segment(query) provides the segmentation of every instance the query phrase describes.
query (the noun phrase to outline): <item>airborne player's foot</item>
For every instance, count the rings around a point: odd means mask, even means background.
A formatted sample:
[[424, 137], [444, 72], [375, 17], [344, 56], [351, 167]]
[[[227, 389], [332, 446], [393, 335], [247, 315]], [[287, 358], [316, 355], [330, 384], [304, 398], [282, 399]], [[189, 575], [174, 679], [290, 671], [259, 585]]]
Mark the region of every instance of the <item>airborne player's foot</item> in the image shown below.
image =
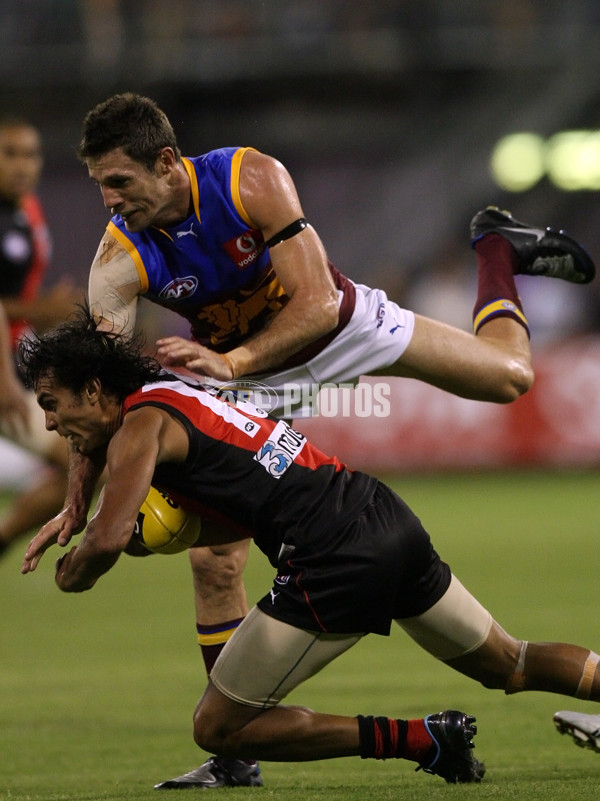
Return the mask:
[[471, 244], [473, 248], [479, 240], [492, 232], [504, 237], [516, 251], [519, 262], [519, 273], [529, 275], [555, 277], [569, 282], [583, 284], [591, 282], [595, 275], [595, 267], [591, 258], [581, 246], [564, 232], [550, 228], [542, 229], [535, 228], [517, 220], [507, 211], [494, 206], [489, 206], [474, 216], [471, 222]]

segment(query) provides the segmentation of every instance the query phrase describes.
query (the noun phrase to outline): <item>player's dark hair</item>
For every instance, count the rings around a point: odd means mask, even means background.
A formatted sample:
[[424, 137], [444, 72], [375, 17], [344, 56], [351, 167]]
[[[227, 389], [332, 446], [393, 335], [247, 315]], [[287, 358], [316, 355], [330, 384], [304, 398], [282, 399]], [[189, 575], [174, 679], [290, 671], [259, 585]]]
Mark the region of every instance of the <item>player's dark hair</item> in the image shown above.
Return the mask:
[[153, 169], [162, 147], [171, 147], [177, 158], [181, 157], [175, 134], [167, 116], [152, 99], [129, 92], [115, 95], [104, 101], [88, 112], [83, 121], [82, 137], [78, 151], [78, 156], [82, 161], [104, 155], [114, 149], [121, 148], [128, 157], [142, 164], [149, 170]]
[[27, 387], [35, 388], [41, 377], [48, 375], [60, 385], [77, 394], [81, 393], [90, 379], [97, 378], [106, 392], [115, 395], [120, 401], [143, 385], [157, 381], [161, 372], [161, 366], [156, 360], [142, 353], [142, 335], [126, 337], [114, 332], [98, 330], [97, 322], [86, 305], [82, 305], [70, 320], [43, 335], [24, 338], [19, 345], [19, 369]]

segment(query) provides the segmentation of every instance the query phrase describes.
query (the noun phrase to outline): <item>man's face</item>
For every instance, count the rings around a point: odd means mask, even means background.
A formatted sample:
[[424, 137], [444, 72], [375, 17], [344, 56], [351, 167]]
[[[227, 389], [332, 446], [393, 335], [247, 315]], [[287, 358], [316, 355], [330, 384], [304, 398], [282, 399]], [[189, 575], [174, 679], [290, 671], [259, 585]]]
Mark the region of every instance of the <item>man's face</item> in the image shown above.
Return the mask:
[[110, 439], [109, 425], [105, 409], [99, 399], [96, 387], [92, 384], [80, 394], [76, 394], [56, 382], [52, 376], [48, 374], [40, 378], [36, 386], [36, 395], [38, 403], [44, 411], [47, 430], [54, 431], [71, 442], [72, 446], [82, 454], [90, 454], [98, 448], [107, 444]]
[[25, 125], [16, 124], [5, 127], [0, 127], [0, 198], [16, 204], [21, 198], [35, 189], [38, 183], [43, 163], [40, 136], [35, 128]]
[[100, 188], [105, 206], [114, 214], [120, 214], [128, 231], [138, 232], [150, 226], [161, 226], [169, 224], [168, 212], [172, 203], [172, 192], [169, 179], [169, 172], [163, 168], [163, 164], [159, 158], [152, 172], [143, 165], [126, 155], [121, 148], [117, 148], [103, 155], [86, 160], [90, 177]]

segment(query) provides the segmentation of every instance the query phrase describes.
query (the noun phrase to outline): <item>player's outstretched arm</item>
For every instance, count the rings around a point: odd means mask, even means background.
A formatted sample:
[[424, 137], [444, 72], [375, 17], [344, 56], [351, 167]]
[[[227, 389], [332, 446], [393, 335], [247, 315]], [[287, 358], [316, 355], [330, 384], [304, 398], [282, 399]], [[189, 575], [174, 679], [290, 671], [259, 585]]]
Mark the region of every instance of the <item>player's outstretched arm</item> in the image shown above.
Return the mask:
[[139, 510], [148, 493], [156, 465], [162, 461], [183, 462], [188, 454], [189, 445], [188, 436], [179, 422], [162, 410], [152, 407], [143, 407], [129, 412], [108, 445], [106, 466], [107, 476], [96, 511], [88, 524], [79, 544], [62, 557], [57, 564], [55, 580], [60, 589], [66, 592], [81, 592], [92, 588], [100, 576], [112, 568], [130, 541]]
[[39, 530], [28, 546], [21, 569], [23, 574], [34, 571], [46, 550], [56, 543], [63, 547], [67, 545], [73, 536], [81, 532], [85, 526], [89, 509], [98, 480], [104, 467], [104, 460], [95, 461], [81, 454], [69, 446], [69, 475], [66, 499], [62, 510]]

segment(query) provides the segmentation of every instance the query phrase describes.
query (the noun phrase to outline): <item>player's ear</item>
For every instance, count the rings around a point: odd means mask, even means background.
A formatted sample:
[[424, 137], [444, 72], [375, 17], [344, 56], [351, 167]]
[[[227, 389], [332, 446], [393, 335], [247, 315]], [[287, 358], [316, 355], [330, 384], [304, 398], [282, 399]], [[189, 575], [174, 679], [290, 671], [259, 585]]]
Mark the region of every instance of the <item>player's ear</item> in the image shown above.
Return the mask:
[[173, 169], [177, 161], [176, 156], [172, 148], [168, 147], [165, 147], [160, 150], [157, 162], [158, 169], [162, 172], [167, 172], [172, 169]]
[[95, 405], [99, 400], [102, 388], [100, 380], [97, 378], [92, 378], [85, 382], [83, 393], [85, 397], [91, 405]]

